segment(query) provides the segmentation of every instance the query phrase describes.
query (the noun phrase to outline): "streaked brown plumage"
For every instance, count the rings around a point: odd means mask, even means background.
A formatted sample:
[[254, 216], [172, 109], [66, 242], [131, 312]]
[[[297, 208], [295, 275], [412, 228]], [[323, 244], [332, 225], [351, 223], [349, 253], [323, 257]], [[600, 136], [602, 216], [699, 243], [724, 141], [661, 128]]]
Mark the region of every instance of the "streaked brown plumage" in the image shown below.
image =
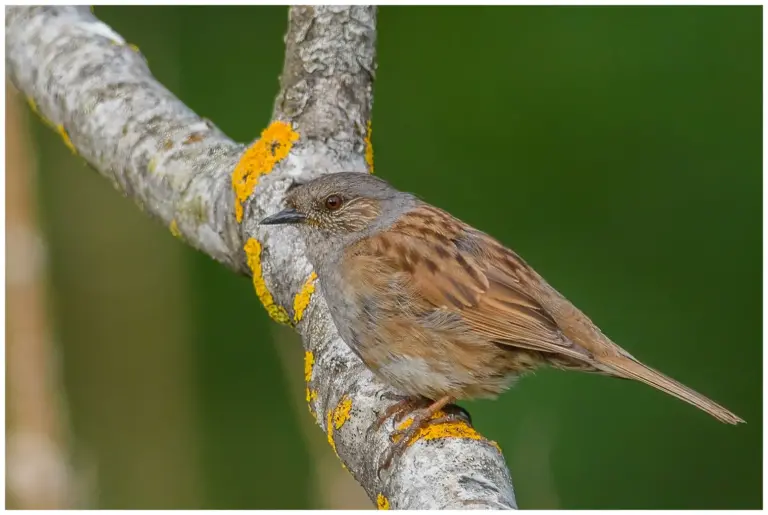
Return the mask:
[[446, 212], [399, 191], [379, 179], [361, 174], [342, 173], [322, 177], [290, 189], [286, 200], [289, 208], [262, 223], [298, 223], [307, 244], [307, 253], [318, 274], [330, 311], [343, 339], [377, 375], [413, 399], [424, 398], [435, 401], [418, 414], [403, 442], [440, 407], [457, 399], [497, 396], [520, 375], [541, 365], [638, 380], [692, 404], [725, 423], [735, 424], [744, 421], [723, 407], [640, 362], [604, 335], [593, 322], [539, 276], [522, 258], [486, 234], [471, 227]]

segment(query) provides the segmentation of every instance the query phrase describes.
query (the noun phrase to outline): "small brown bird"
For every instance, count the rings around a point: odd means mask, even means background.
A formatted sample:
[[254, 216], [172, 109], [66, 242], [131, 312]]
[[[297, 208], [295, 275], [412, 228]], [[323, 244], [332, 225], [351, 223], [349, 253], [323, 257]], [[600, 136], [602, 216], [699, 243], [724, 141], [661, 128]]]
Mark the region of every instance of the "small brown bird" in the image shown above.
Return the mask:
[[436, 412], [457, 399], [496, 397], [521, 375], [543, 365], [640, 381], [693, 405], [726, 423], [735, 424], [744, 421], [728, 410], [678, 382], [645, 365], [607, 338], [597, 326], [541, 277], [515, 253], [491, 237], [408, 193], [399, 192], [381, 179], [363, 173], [335, 173], [288, 187], [285, 210], [262, 220], [261, 224], [297, 224], [333, 319], [342, 339], [378, 377], [406, 395], [380, 418], [378, 423], [395, 414], [413, 413], [414, 419], [386, 459], [384, 468]]

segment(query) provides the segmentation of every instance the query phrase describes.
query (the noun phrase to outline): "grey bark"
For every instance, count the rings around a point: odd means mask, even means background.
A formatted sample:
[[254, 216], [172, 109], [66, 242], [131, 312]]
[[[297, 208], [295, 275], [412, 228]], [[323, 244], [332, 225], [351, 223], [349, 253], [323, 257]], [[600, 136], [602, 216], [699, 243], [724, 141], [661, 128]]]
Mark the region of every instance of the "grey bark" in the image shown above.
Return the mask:
[[230, 140], [209, 121], [196, 115], [153, 78], [141, 54], [84, 7], [6, 7], [6, 74], [44, 119], [92, 166], [145, 211], [171, 228], [184, 241], [241, 274], [252, 274], [244, 248], [253, 239], [261, 245], [260, 261], [263, 284], [276, 304], [300, 334], [311, 362], [306, 368], [309, 406], [344, 464], [379, 506], [397, 509], [517, 508], [510, 476], [499, 448], [466, 426], [436, 439], [420, 438], [379, 478], [375, 470], [389, 445], [394, 425], [390, 420], [377, 430], [370, 429], [378, 414], [393, 402], [381, 396], [391, 390], [374, 377], [339, 337], [322, 298], [322, 283], [299, 319], [293, 305], [312, 272], [293, 229], [259, 227], [258, 220], [280, 208], [282, 194], [292, 177], [347, 171], [369, 172], [365, 157], [367, 128], [371, 115], [375, 69], [376, 9], [371, 6], [315, 6], [290, 8], [284, 69], [273, 115], [275, 121], [286, 122], [299, 135], [287, 155], [262, 177], [244, 204], [244, 217], [237, 222], [231, 176], [247, 147]]

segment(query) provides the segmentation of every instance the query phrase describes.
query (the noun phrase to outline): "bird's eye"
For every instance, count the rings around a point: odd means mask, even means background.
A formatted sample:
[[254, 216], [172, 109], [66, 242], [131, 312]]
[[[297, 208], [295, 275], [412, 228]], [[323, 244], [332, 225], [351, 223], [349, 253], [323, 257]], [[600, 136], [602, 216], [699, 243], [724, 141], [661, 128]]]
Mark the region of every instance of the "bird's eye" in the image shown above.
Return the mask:
[[325, 207], [329, 210], [334, 211], [340, 208], [342, 204], [342, 198], [338, 195], [329, 195], [325, 200]]

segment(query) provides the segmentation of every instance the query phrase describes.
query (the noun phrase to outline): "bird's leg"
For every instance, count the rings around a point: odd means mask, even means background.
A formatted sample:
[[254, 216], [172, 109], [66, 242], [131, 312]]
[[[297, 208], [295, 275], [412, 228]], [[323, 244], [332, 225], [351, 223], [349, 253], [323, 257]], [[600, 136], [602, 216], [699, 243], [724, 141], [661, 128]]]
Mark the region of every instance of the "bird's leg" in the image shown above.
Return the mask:
[[[396, 430], [392, 435], [394, 443], [387, 452], [383, 461], [379, 468], [379, 473], [384, 469], [388, 468], [394, 458], [400, 456], [408, 446], [410, 442], [426, 424], [431, 422], [433, 415], [451, 402], [453, 398], [449, 396], [445, 396], [434, 402], [425, 408], [417, 411], [413, 411], [413, 418], [410, 425], [405, 428]], [[434, 421], [441, 423], [451, 418], [451, 414]]]

